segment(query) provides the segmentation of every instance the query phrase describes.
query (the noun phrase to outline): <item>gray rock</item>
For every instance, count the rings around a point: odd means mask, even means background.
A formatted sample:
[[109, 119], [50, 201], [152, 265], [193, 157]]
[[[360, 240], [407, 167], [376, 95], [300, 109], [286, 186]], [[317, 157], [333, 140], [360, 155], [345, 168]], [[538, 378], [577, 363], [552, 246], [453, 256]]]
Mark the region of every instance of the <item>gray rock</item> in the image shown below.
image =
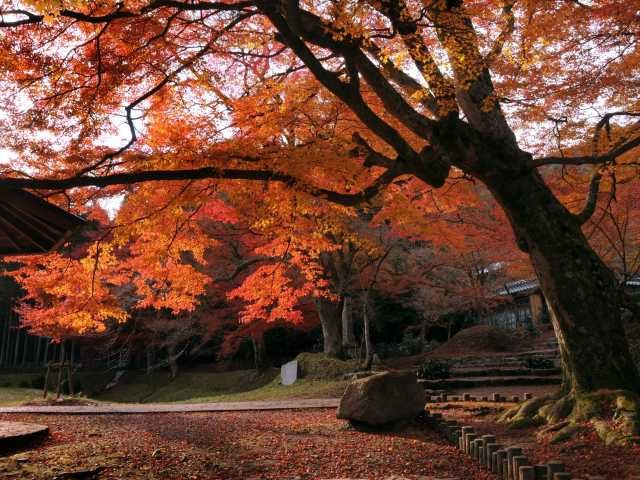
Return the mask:
[[343, 419], [376, 427], [403, 420], [409, 420], [414, 418], [424, 411], [426, 396], [424, 390], [417, 382], [417, 377], [413, 373], [385, 372], [365, 378], [353, 381], [347, 387], [341, 399], [337, 414], [337, 418]]

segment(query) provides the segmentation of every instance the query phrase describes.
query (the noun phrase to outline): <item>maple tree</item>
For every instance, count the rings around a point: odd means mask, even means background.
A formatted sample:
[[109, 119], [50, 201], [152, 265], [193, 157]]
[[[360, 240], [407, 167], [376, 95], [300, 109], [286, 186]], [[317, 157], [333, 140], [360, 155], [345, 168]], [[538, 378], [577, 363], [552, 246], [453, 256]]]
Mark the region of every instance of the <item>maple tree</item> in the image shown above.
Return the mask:
[[[505, 213], [519, 248], [528, 254], [550, 308], [565, 368], [565, 391], [572, 397], [600, 389], [638, 390], [639, 376], [627, 350], [620, 310], [630, 304], [611, 271], [589, 244], [581, 228], [597, 209], [602, 176], [638, 177], [633, 154], [638, 144], [636, 67], [639, 57], [634, 38], [636, 2], [615, 1], [477, 0], [276, 1], [254, 0], [183, 2], [172, 0], [114, 2], [2, 1], [0, 80], [9, 103], [1, 123], [6, 147], [17, 156], [2, 172], [1, 185], [76, 193], [76, 187], [110, 187], [89, 192], [96, 197], [128, 191], [123, 185], [155, 180], [176, 181], [167, 193], [173, 196], [180, 180], [190, 188], [205, 190], [224, 178], [281, 184], [347, 207], [378, 200], [383, 190], [410, 175], [432, 188], [447, 186], [447, 177], [481, 181]], [[545, 177], [557, 167], [594, 170], [579, 207], [564, 202]], [[158, 245], [158, 231], [145, 231], [148, 249]], [[169, 295], [159, 284], [155, 294], [156, 304]], [[157, 270], [179, 284], [183, 275]], [[283, 213], [294, 208], [281, 202]]]

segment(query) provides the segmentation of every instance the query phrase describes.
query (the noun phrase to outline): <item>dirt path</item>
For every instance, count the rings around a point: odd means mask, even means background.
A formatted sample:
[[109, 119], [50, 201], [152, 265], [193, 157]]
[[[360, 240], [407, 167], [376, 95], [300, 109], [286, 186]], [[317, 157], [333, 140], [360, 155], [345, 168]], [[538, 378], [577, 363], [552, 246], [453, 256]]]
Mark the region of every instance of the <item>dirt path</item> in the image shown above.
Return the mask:
[[0, 419], [47, 423], [51, 431], [51, 438], [30, 450], [0, 460], [0, 477], [23, 480], [63, 478], [150, 480], [316, 480], [322, 479], [421, 480], [489, 480], [491, 476], [479, 469], [476, 463], [446, 443], [432, 430], [423, 424], [413, 423], [399, 430], [374, 433], [356, 430], [346, 422], [336, 419], [334, 409], [297, 410], [153, 414], [149, 415], [0, 415]]
[[296, 399], [281, 401], [258, 401], [224, 402], [186, 403], [156, 403], [140, 404], [112, 403], [93, 405], [61, 405], [0, 407], [0, 414], [56, 414], [79, 415], [114, 414], [142, 414], [165, 413], [212, 412], [237, 411], [296, 410], [300, 409], [335, 408], [340, 403], [338, 398], [322, 399]]

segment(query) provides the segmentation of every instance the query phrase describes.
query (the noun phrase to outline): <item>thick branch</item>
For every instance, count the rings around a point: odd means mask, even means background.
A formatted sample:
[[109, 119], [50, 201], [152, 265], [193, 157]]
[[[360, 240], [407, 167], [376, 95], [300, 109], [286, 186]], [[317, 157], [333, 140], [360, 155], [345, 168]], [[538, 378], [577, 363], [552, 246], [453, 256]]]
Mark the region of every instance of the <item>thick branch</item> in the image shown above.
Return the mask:
[[[94, 15], [65, 9], [60, 11], [59, 16], [72, 19], [86, 23], [96, 24], [107, 23], [114, 20], [137, 17], [160, 8], [172, 8], [187, 11], [207, 11], [211, 10], [222, 11], [240, 11], [255, 5], [257, 1], [241, 1], [236, 3], [220, 2], [209, 2], [185, 3], [174, 0], [156, 0], [137, 11], [130, 11], [122, 9], [118, 9], [107, 14], [99, 15]], [[40, 15], [24, 10], [10, 10], [1, 12], [0, 15], [7, 15], [21, 17], [11, 21], [0, 21], [0, 27], [15, 27], [20, 25], [41, 23], [44, 19], [44, 15]]]
[[0, 187], [42, 190], [64, 190], [79, 187], [104, 187], [112, 185], [122, 185], [153, 181], [165, 181], [211, 179], [226, 179], [260, 181], [272, 181], [284, 183], [309, 194], [336, 203], [348, 206], [353, 206], [371, 199], [375, 196], [396, 177], [404, 172], [388, 170], [377, 178], [373, 183], [360, 192], [352, 194], [347, 194], [313, 186], [284, 173], [278, 172], [259, 170], [227, 169], [218, 169], [210, 167], [197, 169], [143, 171], [97, 176], [80, 176], [58, 179], [16, 178], [0, 178]]
[[365, 50], [377, 60], [381, 65], [386, 76], [404, 92], [408, 96], [416, 96], [418, 102], [426, 108], [432, 115], [437, 115], [437, 104], [436, 99], [428, 89], [398, 67], [388, 58], [384, 57], [380, 48], [371, 41], [364, 46]]
[[582, 211], [576, 215], [576, 216], [582, 225], [589, 220], [595, 211], [597, 203], [602, 175], [597, 171], [592, 177], [590, 183], [587, 199], [584, 206]]
[[381, 2], [370, 2], [383, 14], [390, 20], [394, 28], [401, 36], [414, 63], [430, 87], [437, 104], [438, 116], [446, 116], [452, 112], [457, 112], [456, 94], [454, 85], [441, 71], [418, 30], [417, 22], [413, 21], [403, 0], [392, 0]]
[[564, 165], [604, 164], [615, 160], [620, 156], [639, 146], [640, 146], [640, 135], [615, 147], [605, 154], [597, 155], [585, 155], [572, 157], [554, 156], [540, 158], [533, 161], [533, 167], [535, 168], [547, 165], [554, 165], [552, 164]]
[[485, 56], [485, 63], [489, 66], [494, 62], [496, 58], [500, 56], [503, 50], [504, 45], [513, 34], [515, 27], [515, 22], [514, 5], [516, 0], [505, 0], [502, 7], [501, 19], [504, 25], [500, 33], [494, 43], [490, 52]]

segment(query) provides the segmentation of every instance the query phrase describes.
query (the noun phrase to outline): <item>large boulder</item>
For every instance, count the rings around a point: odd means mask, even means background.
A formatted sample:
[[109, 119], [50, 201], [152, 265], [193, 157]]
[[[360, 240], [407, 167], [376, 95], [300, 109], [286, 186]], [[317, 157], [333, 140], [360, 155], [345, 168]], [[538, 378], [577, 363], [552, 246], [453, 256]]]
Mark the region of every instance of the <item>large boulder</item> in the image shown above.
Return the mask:
[[424, 390], [417, 382], [416, 375], [412, 373], [390, 372], [385, 372], [365, 378], [353, 381], [347, 387], [341, 399], [337, 414], [337, 418], [376, 427], [382, 426], [402, 420], [411, 420], [424, 411], [426, 396]]

